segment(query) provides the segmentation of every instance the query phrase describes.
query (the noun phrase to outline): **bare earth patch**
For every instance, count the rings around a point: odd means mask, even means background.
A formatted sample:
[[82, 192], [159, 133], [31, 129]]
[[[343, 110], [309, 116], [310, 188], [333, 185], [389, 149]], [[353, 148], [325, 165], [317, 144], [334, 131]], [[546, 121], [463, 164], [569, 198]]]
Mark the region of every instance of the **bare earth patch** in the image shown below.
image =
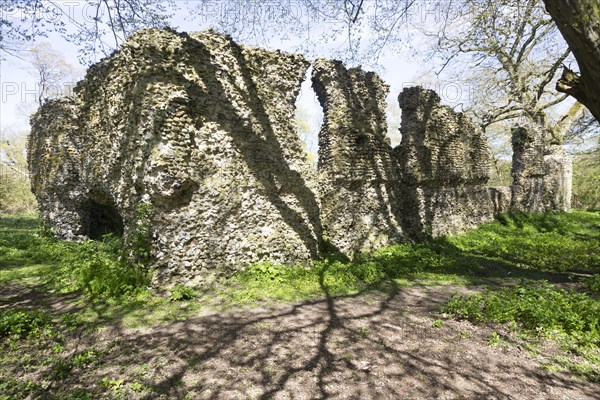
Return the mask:
[[[92, 333], [73, 332], [66, 335], [64, 356], [92, 349], [101, 354], [97, 363], [72, 369], [65, 377], [56, 377], [44, 386], [49, 398], [73, 398], [77, 390], [92, 392], [95, 398], [180, 399], [315, 399], [319, 398], [370, 399], [600, 399], [600, 385], [541, 370], [538, 365], [552, 348], [541, 349], [538, 355], [533, 355], [514, 342], [494, 347], [489, 345], [493, 328], [444, 318], [439, 312], [439, 304], [448, 299], [455, 287], [412, 287], [400, 289], [391, 295], [375, 294], [343, 298], [333, 298], [233, 312], [211, 314], [139, 329], [124, 329], [116, 322]], [[44, 374], [35, 369], [21, 372], [39, 378]], [[66, 306], [57, 302], [50, 305], [58, 310]], [[9, 371], [5, 361], [2, 370], [15, 374], [19, 371]]]

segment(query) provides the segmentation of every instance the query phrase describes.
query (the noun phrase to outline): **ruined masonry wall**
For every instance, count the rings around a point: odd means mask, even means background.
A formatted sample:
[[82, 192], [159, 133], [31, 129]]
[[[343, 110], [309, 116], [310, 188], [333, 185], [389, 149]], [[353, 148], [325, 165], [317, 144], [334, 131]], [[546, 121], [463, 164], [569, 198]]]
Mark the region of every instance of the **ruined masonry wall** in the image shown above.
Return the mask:
[[403, 90], [399, 97], [400, 106], [402, 110], [401, 143], [394, 151], [400, 165], [401, 181], [401, 215], [404, 229], [410, 237], [439, 236], [445, 234], [454, 234], [487, 222], [493, 218], [493, 206], [487, 185], [490, 176], [491, 154], [482, 130], [463, 114], [454, 112], [451, 108], [440, 105], [440, 98], [434, 91], [412, 86]]
[[544, 132], [538, 126], [531, 125], [517, 126], [512, 129], [512, 138], [513, 154], [512, 171], [513, 181], [510, 211], [532, 212], [551, 211], [569, 211], [571, 207], [572, 175], [572, 162], [560, 145], [547, 145], [544, 139]]
[[[267, 260], [280, 263], [304, 262], [319, 255], [320, 226], [317, 200], [312, 190], [302, 145], [293, 125], [295, 99], [309, 63], [302, 56], [241, 47], [227, 37], [209, 31], [191, 35], [152, 29], [137, 32], [114, 54], [91, 68], [83, 81], [77, 85], [75, 98], [62, 102], [50, 102], [33, 118], [30, 162], [33, 190], [40, 202], [44, 223], [56, 230], [57, 237], [70, 238], [87, 235], [84, 220], [90, 216], [90, 203], [114, 207], [123, 219], [126, 234], [136, 222], [136, 210], [142, 202], [150, 205], [149, 222], [153, 228], [152, 249], [157, 283], [174, 281], [200, 283], [254, 262]], [[46, 183], [48, 175], [55, 178]]]
[[141, 222], [153, 228], [147, 239], [157, 286], [176, 283], [201, 284], [258, 262], [310, 265], [326, 245], [350, 257], [396, 242], [457, 233], [491, 220], [494, 212], [515, 211], [569, 210], [572, 166], [560, 146], [545, 146], [541, 133], [527, 126], [514, 130], [513, 186], [488, 190], [491, 156], [482, 131], [464, 115], [442, 105], [436, 92], [418, 87], [404, 89], [399, 98], [402, 114], [402, 143], [392, 150], [387, 137], [385, 102], [389, 87], [374, 73], [346, 67], [340, 62], [322, 59], [313, 64], [312, 84], [324, 109], [325, 121], [319, 136], [319, 160], [317, 173], [311, 170], [294, 123], [295, 102], [309, 62], [301, 55], [243, 47], [212, 31], [188, 34], [168, 30], [146, 29], [134, 34], [114, 54], [91, 67], [72, 97], [46, 102], [32, 118], [28, 152], [32, 189], [38, 200], [43, 224], [61, 239], [99, 238], [107, 232], [123, 232], [126, 245], [135, 237], [134, 232]]
[[366, 72], [358, 68], [348, 69], [339, 61], [321, 59], [314, 62], [312, 80], [314, 89], [324, 110], [324, 123], [319, 134], [319, 196], [321, 207], [321, 218], [328, 240], [339, 250], [348, 255], [372, 250], [382, 245], [398, 242], [403, 236], [398, 217], [398, 176], [396, 163], [391, 154], [392, 149], [389, 143], [385, 110], [388, 87], [374, 72]]

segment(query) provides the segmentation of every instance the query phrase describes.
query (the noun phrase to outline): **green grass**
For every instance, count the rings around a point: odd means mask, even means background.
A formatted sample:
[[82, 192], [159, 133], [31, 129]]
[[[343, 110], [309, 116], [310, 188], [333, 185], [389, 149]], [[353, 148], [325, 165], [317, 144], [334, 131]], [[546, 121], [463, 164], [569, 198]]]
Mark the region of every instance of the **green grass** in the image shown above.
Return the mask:
[[330, 296], [351, 295], [371, 290], [383, 290], [406, 285], [476, 285], [523, 278], [562, 281], [576, 277], [571, 271], [596, 274], [596, 278], [588, 278], [590, 291], [597, 290], [597, 277], [600, 267], [600, 213], [573, 212], [568, 214], [543, 214], [504, 216], [498, 220], [456, 237], [444, 237], [424, 243], [405, 243], [383, 248], [370, 255], [349, 261], [340, 256], [329, 255], [315, 262], [312, 268], [276, 265], [267, 263], [257, 264], [235, 274], [225, 282], [198, 292], [180, 287], [173, 289], [172, 299], [185, 301], [193, 306], [174, 304], [153, 295], [144, 288], [150, 279], [143, 266], [124, 262], [120, 239], [109, 236], [106, 240], [77, 243], [57, 241], [39, 234], [39, 220], [32, 214], [14, 214], [0, 218], [0, 284], [15, 283], [44, 285], [45, 290], [66, 293], [76, 291], [84, 293], [88, 299], [99, 299], [92, 312], [88, 311], [86, 317], [90, 320], [137, 314], [143, 320], [141, 308], [157, 315], [147, 320], [157, 322], [173, 317], [177, 319], [203, 304], [252, 304], [260, 300], [292, 301]]
[[567, 362], [560, 357], [544, 366], [547, 370], [567, 371], [589, 380], [600, 382], [600, 299], [584, 293], [562, 289], [543, 281], [523, 281], [515, 287], [496, 290], [487, 290], [483, 293], [468, 295], [455, 295], [441, 310], [459, 319], [467, 319], [475, 323], [490, 322], [509, 325], [532, 338], [539, 336], [557, 341], [566, 352], [573, 353], [582, 357], [584, 362]]
[[568, 213], [538, 213], [526, 215], [501, 216], [498, 221], [485, 225], [464, 235], [450, 239], [461, 251], [511, 263], [515, 266], [544, 271], [575, 271], [595, 273], [600, 270], [600, 213], [574, 212]]
[[[598, 273], [600, 268], [600, 213], [573, 212], [568, 214], [553, 213], [503, 216], [498, 220], [456, 237], [443, 237], [424, 243], [405, 243], [383, 248], [370, 255], [349, 261], [340, 256], [329, 255], [315, 262], [312, 268], [276, 265], [268, 263], [257, 264], [235, 274], [226, 282], [213, 288], [204, 288], [198, 301], [216, 295], [231, 303], [249, 303], [265, 299], [289, 301], [320, 297], [326, 295], [352, 295], [369, 290], [384, 290], [401, 285], [466, 285], [488, 283], [514, 278], [563, 280], [575, 277], [570, 272]], [[44, 283], [56, 291], [66, 292], [80, 290], [89, 296], [102, 298], [129, 295], [119, 303], [132, 304], [132, 310], [139, 303], [147, 301], [148, 294], [134, 292], [143, 290], [150, 280], [143, 266], [127, 263], [122, 256], [120, 239], [111, 237], [101, 242], [95, 241], [76, 243], [55, 241], [38, 233], [38, 221], [33, 214], [17, 214], [0, 218], [0, 282]], [[173, 292], [174, 300], [192, 300], [198, 293], [177, 287]], [[591, 290], [597, 287], [597, 277], [588, 284]], [[141, 297], [143, 301], [132, 300]]]
[[569, 335], [585, 336], [587, 342], [600, 346], [600, 302], [584, 293], [576, 292], [558, 288], [544, 281], [529, 281], [525, 280], [515, 287], [498, 290], [487, 290], [483, 293], [470, 295], [456, 295], [444, 306], [443, 310], [454, 315], [458, 318], [466, 319], [477, 322], [488, 321], [503, 323], [514, 322], [529, 332], [562, 333]]
[[39, 222], [34, 214], [14, 214], [0, 218], [0, 284], [9, 282], [45, 284], [60, 292], [83, 291], [91, 297], [114, 297], [133, 292], [138, 288], [146, 286], [149, 282], [148, 272], [143, 266], [129, 262], [123, 253], [121, 238], [108, 236], [102, 241], [88, 241], [80, 243], [55, 240], [40, 233]]
[[503, 216], [498, 220], [456, 237], [444, 237], [424, 243], [406, 243], [382, 248], [372, 254], [353, 261], [346, 261], [342, 257], [328, 256], [314, 264], [314, 268], [290, 267], [265, 263], [256, 265], [233, 276], [237, 289], [226, 293], [235, 303], [252, 302], [265, 298], [289, 301], [323, 296], [326, 290], [330, 295], [350, 295], [369, 290], [409, 285], [473, 285], [497, 282], [513, 278], [542, 279], [563, 281], [577, 278], [572, 272], [595, 274], [600, 273], [600, 213], [574, 212], [567, 214], [551, 213], [524, 215]]
[[[565, 371], [585, 379], [597, 380], [600, 362], [598, 333], [600, 257], [600, 213], [574, 212], [567, 214], [543, 214], [503, 216], [498, 220], [456, 237], [443, 237], [423, 243], [405, 243], [382, 248], [372, 254], [350, 261], [339, 255], [328, 254], [311, 266], [285, 266], [263, 263], [251, 266], [212, 286], [199, 289], [177, 286], [165, 295], [146, 289], [149, 277], [143, 265], [127, 263], [123, 255], [121, 239], [113, 237], [82, 243], [60, 242], [40, 234], [38, 218], [33, 214], [15, 214], [0, 216], [0, 284], [10, 287], [29, 286], [50, 297], [63, 292], [76, 306], [71, 312], [57, 313], [39, 302], [22, 309], [0, 312], [0, 344], [9, 350], [0, 359], [1, 365], [34, 365], [41, 361], [21, 356], [29, 349], [45, 353], [46, 379], [61, 379], [102, 361], [103, 353], [89, 349], [67, 355], [64, 351], [66, 334], [72, 330], [102, 329], [106, 325], [115, 323], [124, 328], [139, 327], [186, 319], [207, 309], [218, 310], [243, 306], [255, 306], [257, 302], [296, 301], [334, 296], [347, 296], [373, 291], [391, 291], [407, 285], [506, 286], [517, 288], [488, 291], [473, 297], [455, 297], [448, 306], [447, 313], [479, 323], [508, 324], [526, 335], [543, 336], [557, 341], [569, 357], [558, 356], [542, 365], [546, 370]], [[0, 380], [0, 391], [16, 398], [27, 397], [27, 393], [41, 393], [42, 385], [15, 376]], [[145, 389], [134, 382], [109, 381], [112, 391]], [[64, 393], [65, 398], [90, 398], [84, 388], [72, 388], [74, 392]], [[581, 291], [568, 291], [542, 281], [574, 283]], [[502, 336], [497, 333], [489, 338], [490, 346], [509, 346]], [[433, 319], [433, 327], [440, 328], [444, 325], [443, 319]], [[361, 329], [358, 335], [368, 335], [366, 328]]]

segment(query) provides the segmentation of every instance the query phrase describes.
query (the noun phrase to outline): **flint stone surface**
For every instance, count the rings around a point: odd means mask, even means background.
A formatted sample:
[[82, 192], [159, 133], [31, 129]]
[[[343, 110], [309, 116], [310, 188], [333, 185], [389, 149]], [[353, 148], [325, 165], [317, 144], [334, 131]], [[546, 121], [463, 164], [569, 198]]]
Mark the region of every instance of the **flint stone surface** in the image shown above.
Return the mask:
[[312, 84], [324, 111], [324, 123], [319, 134], [319, 196], [321, 207], [321, 220], [327, 237], [331, 244], [344, 253], [351, 256], [357, 253], [370, 251], [380, 246], [397, 242], [404, 237], [399, 221], [398, 196], [399, 183], [398, 168], [387, 136], [386, 101], [389, 88], [375, 73], [355, 68], [348, 69], [339, 61], [320, 59], [313, 64]]
[[151, 244], [156, 283], [181, 282], [199, 283], [258, 261], [285, 263], [305, 262], [318, 256], [321, 233], [319, 210], [303, 148], [293, 123], [296, 98], [309, 63], [302, 56], [239, 46], [228, 37], [209, 31], [190, 35], [167, 30], [148, 29], [134, 34], [117, 52], [90, 68], [84, 80], [77, 85], [74, 98], [48, 102], [32, 119], [29, 161], [33, 190], [39, 201], [44, 224], [54, 229], [57, 237], [71, 239], [90, 237], [89, 220], [99, 213], [121, 218], [126, 239], [137, 222], [136, 211], [141, 204], [150, 204], [149, 224], [153, 227]]
[[402, 225], [406, 233], [413, 238], [459, 233], [489, 221], [493, 218], [493, 204], [487, 185], [490, 176], [491, 160], [490, 150], [481, 129], [463, 114], [454, 112], [451, 108], [441, 105], [439, 96], [433, 91], [419, 87], [411, 87], [403, 90], [399, 97], [400, 106], [402, 110], [401, 143], [394, 151], [400, 165], [401, 181], [401, 211]]
[[503, 213], [510, 212], [511, 208], [511, 204], [513, 187], [511, 186], [501, 186], [503, 187], [490, 188], [490, 194], [492, 199], [494, 211], [495, 215]]
[[572, 166], [561, 146], [545, 146], [540, 131], [522, 127], [513, 132], [513, 187], [487, 189], [492, 157], [482, 131], [463, 114], [441, 105], [437, 93], [419, 87], [407, 88], [398, 97], [402, 111], [402, 143], [392, 150], [386, 135], [385, 101], [389, 87], [374, 73], [344, 66], [341, 62], [321, 59], [314, 63], [312, 84], [324, 109], [325, 121], [319, 136], [319, 160], [317, 173], [310, 168], [294, 123], [295, 102], [309, 63], [300, 55], [244, 47], [213, 31], [187, 34], [168, 30], [146, 29], [131, 36], [119, 51], [91, 67], [72, 97], [48, 101], [32, 116], [28, 153], [32, 189], [38, 200], [43, 224], [59, 238], [74, 240], [101, 238], [104, 233], [124, 234], [125, 246], [140, 244], [140, 226], [152, 227], [143, 239], [149, 247], [155, 285], [201, 284], [258, 262], [310, 265], [326, 244], [350, 257], [399, 241], [458, 233], [491, 220], [494, 212], [516, 211], [569, 210]]
[[555, 211], [569, 211], [571, 206], [572, 170], [572, 162], [565, 152], [562, 146], [546, 144], [543, 130], [532, 124], [513, 127], [512, 132], [513, 159], [512, 166], [512, 174], [513, 178], [511, 211], [530, 212]]
[[560, 145], [546, 146], [544, 158], [544, 191], [543, 202], [545, 211], [559, 211], [566, 212], [571, 209], [572, 187], [572, 176], [573, 172], [572, 161]]

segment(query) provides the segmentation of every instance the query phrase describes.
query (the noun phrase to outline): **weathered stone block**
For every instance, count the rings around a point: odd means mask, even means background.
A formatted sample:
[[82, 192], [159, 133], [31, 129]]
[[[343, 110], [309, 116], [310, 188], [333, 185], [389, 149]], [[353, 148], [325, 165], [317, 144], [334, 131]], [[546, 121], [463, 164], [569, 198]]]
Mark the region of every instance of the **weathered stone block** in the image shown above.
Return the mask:
[[142, 204], [149, 204], [148, 222], [153, 228], [151, 243], [156, 282], [200, 282], [259, 261], [283, 263], [306, 262], [319, 254], [321, 231], [318, 205], [303, 148], [293, 123], [295, 103], [308, 63], [302, 56], [239, 46], [228, 37], [210, 31], [189, 35], [167, 30], [148, 29], [134, 34], [117, 52], [90, 68], [84, 80], [78, 84], [73, 99], [45, 104], [32, 119], [30, 163], [34, 194], [39, 198], [44, 221], [65, 238], [90, 237], [91, 229], [84, 228], [86, 216], [94, 217], [92, 224], [116, 224], [117, 216], [122, 220], [126, 239], [139, 217], [136, 211]]
[[394, 151], [400, 166], [401, 178], [401, 197], [400, 201], [402, 224], [405, 231], [413, 238], [458, 233], [491, 220], [493, 215], [493, 205], [487, 186], [490, 174], [491, 160], [490, 151], [481, 129], [463, 114], [454, 112], [451, 108], [441, 105], [439, 96], [433, 91], [418, 87], [411, 87], [403, 90], [399, 97], [400, 106], [402, 110], [401, 143]]
[[571, 209], [572, 185], [572, 178], [573, 170], [571, 158], [565, 152], [562, 146], [558, 145], [546, 146], [544, 158], [544, 191], [543, 202], [545, 211], [561, 211], [566, 212]]
[[572, 162], [560, 145], [549, 145], [545, 143], [543, 130], [533, 124], [517, 126], [512, 128], [513, 162], [512, 166], [513, 184], [513, 196], [511, 204], [511, 210], [525, 212], [558, 211], [569, 211], [571, 204], [572, 169]]
[[355, 68], [348, 69], [339, 61], [319, 59], [315, 62], [312, 79], [313, 85], [324, 111], [325, 120], [319, 135], [319, 194], [321, 209], [321, 219], [327, 236], [331, 243], [344, 253], [351, 256], [357, 253], [371, 250], [377, 247], [399, 241], [403, 236], [398, 219], [398, 182], [397, 165], [391, 154], [392, 150], [387, 137], [387, 126], [385, 110], [388, 87], [375, 73]]

